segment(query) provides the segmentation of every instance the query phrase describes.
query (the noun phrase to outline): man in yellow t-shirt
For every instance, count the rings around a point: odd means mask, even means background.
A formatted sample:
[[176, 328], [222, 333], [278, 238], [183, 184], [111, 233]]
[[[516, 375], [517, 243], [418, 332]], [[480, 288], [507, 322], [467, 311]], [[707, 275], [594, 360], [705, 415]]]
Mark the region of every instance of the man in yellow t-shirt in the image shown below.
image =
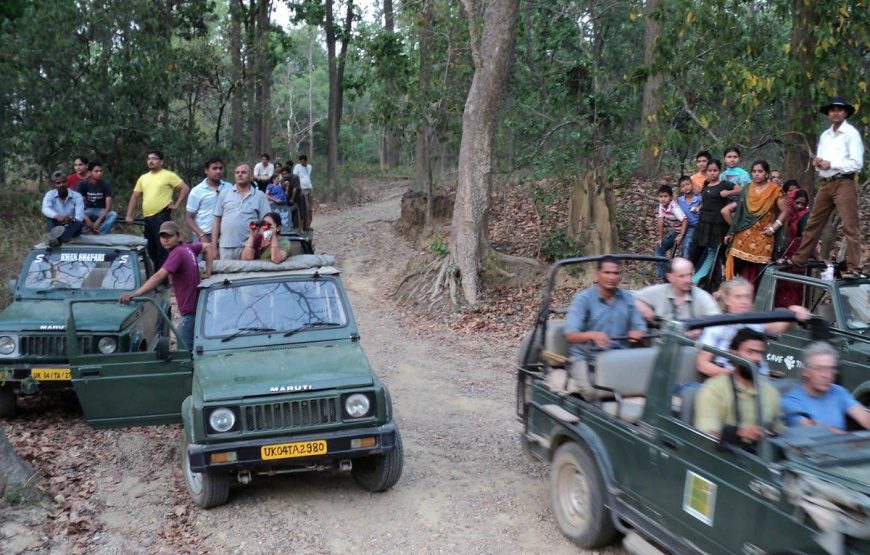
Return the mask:
[[[128, 205], [126, 223], [132, 223], [141, 197], [144, 220], [144, 235], [148, 243], [148, 253], [155, 265], [155, 271], [160, 269], [167, 256], [167, 252], [162, 246], [159, 240], [159, 229], [164, 222], [172, 220], [172, 211], [183, 205], [189, 190], [188, 185], [176, 174], [163, 168], [165, 158], [160, 150], [150, 150], [147, 154], [147, 164], [149, 171], [141, 176], [136, 183]], [[177, 188], [179, 192], [177, 200], [172, 202], [173, 192]]]

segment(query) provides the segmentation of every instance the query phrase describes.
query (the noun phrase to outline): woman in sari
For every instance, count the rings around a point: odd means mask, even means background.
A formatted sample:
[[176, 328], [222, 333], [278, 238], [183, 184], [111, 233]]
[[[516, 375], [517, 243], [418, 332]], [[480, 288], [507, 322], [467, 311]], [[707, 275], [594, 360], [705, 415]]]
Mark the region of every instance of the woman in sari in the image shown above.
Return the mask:
[[[786, 193], [789, 211], [786, 228], [785, 249], [781, 259], [776, 262], [781, 263], [797, 251], [801, 244], [802, 234], [808, 220], [810, 210], [808, 206], [809, 197], [806, 191], [798, 188], [794, 188]], [[782, 280], [777, 283], [774, 308], [785, 307], [801, 303], [803, 289], [801, 285], [794, 282]], [[783, 269], [783, 271], [799, 274], [804, 274], [803, 270], [791, 269]]]
[[752, 284], [759, 275], [764, 266], [772, 262], [778, 237], [781, 243], [784, 236], [782, 230], [783, 222], [787, 220], [789, 211], [785, 196], [778, 184], [769, 181], [770, 166], [766, 161], [760, 160], [753, 163], [751, 171], [752, 182], [741, 194], [737, 203], [732, 203], [722, 209], [722, 217], [732, 224], [724, 242], [731, 245], [726, 260], [725, 273], [727, 280], [739, 275]]

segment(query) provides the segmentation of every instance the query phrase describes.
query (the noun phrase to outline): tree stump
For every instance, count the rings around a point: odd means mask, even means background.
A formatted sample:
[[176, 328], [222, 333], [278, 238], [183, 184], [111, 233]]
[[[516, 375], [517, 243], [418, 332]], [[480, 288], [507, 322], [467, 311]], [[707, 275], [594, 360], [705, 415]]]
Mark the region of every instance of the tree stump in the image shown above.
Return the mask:
[[8, 499], [14, 495], [17, 502], [33, 499], [41, 495], [37, 488], [39, 476], [36, 470], [28, 463], [19, 457], [6, 437], [4, 427], [0, 424], [0, 499]]

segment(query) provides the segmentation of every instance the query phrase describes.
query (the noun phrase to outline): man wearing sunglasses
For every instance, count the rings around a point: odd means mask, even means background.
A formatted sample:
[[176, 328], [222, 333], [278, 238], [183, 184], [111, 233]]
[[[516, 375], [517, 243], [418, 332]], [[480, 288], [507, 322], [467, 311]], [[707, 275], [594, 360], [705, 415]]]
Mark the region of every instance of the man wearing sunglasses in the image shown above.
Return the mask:
[[178, 309], [181, 316], [178, 327], [179, 336], [188, 349], [192, 349], [194, 336], [194, 323], [200, 277], [197, 256], [203, 252], [205, 261], [205, 271], [202, 278], [207, 278], [211, 275], [213, 259], [212, 245], [199, 243], [183, 244], [180, 228], [173, 220], [162, 223], [159, 229], [159, 241], [168, 254], [163, 266], [135, 291], [121, 295], [119, 301], [123, 304], [129, 303], [132, 298], [140, 296], [154, 289], [171, 276], [172, 286]]

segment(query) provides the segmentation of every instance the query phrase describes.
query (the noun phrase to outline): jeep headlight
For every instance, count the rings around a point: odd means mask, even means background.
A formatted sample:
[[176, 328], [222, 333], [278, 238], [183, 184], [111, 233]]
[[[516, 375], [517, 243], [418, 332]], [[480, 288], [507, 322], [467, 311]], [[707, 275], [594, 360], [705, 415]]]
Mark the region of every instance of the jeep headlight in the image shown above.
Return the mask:
[[345, 401], [345, 410], [348, 415], [354, 418], [358, 418], [366, 416], [368, 414], [370, 407], [370, 403], [369, 399], [366, 395], [357, 393], [359, 394], [353, 394], [347, 397]]
[[234, 427], [236, 421], [236, 417], [233, 411], [227, 408], [222, 407], [215, 410], [209, 415], [209, 425], [215, 432], [222, 433], [229, 431]]
[[14, 338], [10, 336], [0, 336], [0, 354], [7, 355], [11, 354], [15, 351], [16, 347], [16, 342]]
[[115, 352], [117, 348], [118, 344], [116, 338], [112, 337], [102, 337], [98, 343], [98, 347], [99, 351], [103, 354], [110, 354]]

